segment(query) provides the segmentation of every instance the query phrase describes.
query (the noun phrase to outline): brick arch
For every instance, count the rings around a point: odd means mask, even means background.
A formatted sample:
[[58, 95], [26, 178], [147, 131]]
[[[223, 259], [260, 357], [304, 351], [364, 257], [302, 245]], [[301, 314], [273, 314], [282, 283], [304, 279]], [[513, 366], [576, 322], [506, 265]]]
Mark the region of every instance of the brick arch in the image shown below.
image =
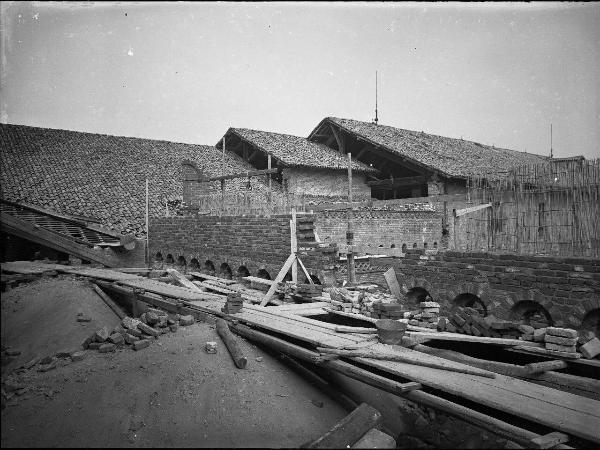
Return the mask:
[[581, 329], [586, 330], [593, 331], [596, 335], [600, 337], [600, 308], [595, 308], [586, 312], [581, 322]]
[[224, 263], [220, 264], [219, 271], [219, 276], [224, 278], [231, 279], [232, 279], [233, 276], [233, 272], [230, 266], [227, 262], [222, 262]]
[[546, 323], [549, 326], [558, 325], [558, 321], [556, 321], [549, 310], [539, 303], [531, 300], [521, 300], [512, 306], [510, 315], [511, 319], [520, 320], [530, 325], [531, 315], [534, 314], [541, 318], [536, 320], [536, 322]]
[[401, 291], [405, 296], [411, 289], [419, 287], [424, 289], [428, 291], [431, 296], [434, 300], [439, 296], [439, 292], [437, 288], [431, 283], [427, 280], [423, 278], [417, 278], [409, 276], [407, 277], [402, 277], [403, 282], [400, 286]]

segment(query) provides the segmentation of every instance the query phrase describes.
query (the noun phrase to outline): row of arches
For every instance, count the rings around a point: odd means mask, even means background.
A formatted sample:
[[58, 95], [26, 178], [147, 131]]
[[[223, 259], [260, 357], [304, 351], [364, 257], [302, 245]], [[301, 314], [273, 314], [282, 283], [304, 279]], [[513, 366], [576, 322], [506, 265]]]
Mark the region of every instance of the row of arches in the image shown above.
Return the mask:
[[[510, 313], [510, 319], [538, 328], [555, 325], [555, 321], [549, 311], [542, 305], [536, 301], [528, 300], [517, 301], [511, 308]], [[463, 307], [470, 307], [476, 309], [484, 317], [489, 314], [488, 307], [478, 295], [467, 292], [458, 295], [451, 300], [450, 304], [450, 308]], [[593, 331], [596, 335], [600, 336], [600, 308], [595, 308], [586, 313], [581, 322], [580, 330], [586, 330]], [[418, 305], [418, 303], [426, 301], [434, 301], [427, 289], [417, 286], [409, 289], [405, 295], [408, 302], [412, 305]]]
[[[209, 275], [218, 276], [222, 278], [231, 279], [245, 277], [252, 275], [249, 269], [244, 265], [239, 266], [235, 272], [232, 269], [228, 263], [223, 263], [217, 266], [212, 260], [206, 260], [202, 263], [196, 258], [191, 258], [188, 263], [184, 256], [178, 256], [176, 260], [171, 253], [167, 254], [164, 258], [161, 252], [157, 252], [154, 257], [154, 261], [159, 264], [169, 264], [181, 267], [183, 272], [192, 271], [201, 271]], [[264, 268], [259, 268], [254, 276], [265, 279], [272, 280], [271, 274]], [[320, 279], [315, 274], [310, 274], [311, 280], [316, 284], [321, 284]], [[293, 276], [289, 273], [284, 277], [284, 281], [291, 281]], [[303, 283], [309, 283], [308, 279], [304, 278]]]
[[[405, 251], [409, 248], [407, 244], [403, 243], [401, 247], [402, 252], [407, 252]], [[432, 247], [433, 249], [437, 249], [438, 245], [437, 241], [435, 241]], [[416, 242], [414, 242], [411, 248], [413, 249], [417, 249], [418, 247]], [[428, 243], [424, 241], [423, 246], [424, 249], [428, 249]], [[397, 248], [396, 243], [392, 243], [389, 248]], [[382, 244], [378, 244], [378, 248], [382, 248], [386, 247]]]

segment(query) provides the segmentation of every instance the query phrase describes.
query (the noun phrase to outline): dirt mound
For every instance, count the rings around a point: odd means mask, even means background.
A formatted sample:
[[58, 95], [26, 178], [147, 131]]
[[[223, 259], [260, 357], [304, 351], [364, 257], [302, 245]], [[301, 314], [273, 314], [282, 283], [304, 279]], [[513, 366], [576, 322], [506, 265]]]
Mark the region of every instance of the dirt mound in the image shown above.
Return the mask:
[[[1, 302], [1, 338], [3, 346], [20, 350], [22, 353], [2, 366], [2, 373], [6, 373], [35, 358], [54, 354], [59, 351], [81, 349], [81, 342], [96, 330], [104, 326], [112, 328], [118, 324], [119, 320], [115, 314], [100, 298], [93, 290], [89, 281], [71, 276], [63, 276], [56, 278], [45, 277], [33, 282], [19, 286], [7, 292], [2, 293]], [[77, 322], [78, 312], [91, 318], [91, 322]]]

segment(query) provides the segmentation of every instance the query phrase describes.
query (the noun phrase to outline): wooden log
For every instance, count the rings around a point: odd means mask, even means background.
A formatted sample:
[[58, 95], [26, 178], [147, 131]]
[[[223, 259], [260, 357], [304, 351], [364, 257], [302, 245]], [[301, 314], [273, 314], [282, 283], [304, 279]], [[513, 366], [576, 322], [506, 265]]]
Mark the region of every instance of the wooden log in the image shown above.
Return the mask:
[[396, 443], [395, 439], [391, 436], [375, 428], [372, 428], [350, 448], [357, 449], [396, 449]]
[[94, 283], [93, 289], [109, 308], [121, 319], [122, 319], [128, 315], [98, 286]]
[[563, 444], [569, 441], [569, 436], [563, 433], [557, 432], [553, 432], [543, 436], [537, 437], [531, 440], [532, 448], [543, 449], [548, 449], [553, 448], [559, 444]]
[[[322, 367], [340, 372], [345, 375], [380, 389], [408, 399], [414, 402], [428, 406], [444, 413], [480, 427], [503, 438], [509, 439], [526, 446], [530, 445], [530, 440], [541, 435], [510, 424], [490, 416], [417, 389], [401, 392], [398, 388], [399, 383], [348, 363], [336, 360], [319, 363]], [[319, 354], [281, 339], [261, 332], [237, 323], [232, 329], [245, 338], [309, 362], [313, 362], [318, 359]], [[571, 447], [561, 444], [555, 448], [570, 449]]]
[[235, 338], [229, 329], [226, 321], [222, 319], [217, 319], [216, 324], [216, 328], [217, 332], [225, 344], [235, 364], [239, 368], [244, 369], [247, 364], [247, 360], [240, 348]]
[[317, 350], [322, 353], [337, 355], [341, 357], [352, 357], [367, 358], [390, 361], [395, 361], [426, 367], [455, 372], [491, 378], [495, 378], [495, 373], [475, 369], [459, 368], [442, 363], [434, 362], [421, 361], [406, 355], [377, 353], [368, 351], [348, 350], [344, 350], [322, 347], [318, 347]]
[[325, 448], [346, 448], [354, 444], [370, 429], [376, 426], [382, 419], [381, 413], [371, 406], [363, 402], [360, 406], [336, 424], [322, 436], [317, 439], [308, 445], [308, 448], [322, 449]]
[[546, 361], [534, 363], [525, 364], [524, 369], [527, 374], [533, 374], [537, 373], [550, 371], [563, 369], [567, 368], [568, 364], [562, 360], [553, 360], [549, 361]]
[[544, 348], [525, 346], [524, 344], [519, 346], [515, 346], [515, 349], [521, 350], [526, 352], [540, 354], [555, 357], [561, 357], [569, 359], [576, 359], [581, 358], [581, 354], [577, 353], [548, 350]]

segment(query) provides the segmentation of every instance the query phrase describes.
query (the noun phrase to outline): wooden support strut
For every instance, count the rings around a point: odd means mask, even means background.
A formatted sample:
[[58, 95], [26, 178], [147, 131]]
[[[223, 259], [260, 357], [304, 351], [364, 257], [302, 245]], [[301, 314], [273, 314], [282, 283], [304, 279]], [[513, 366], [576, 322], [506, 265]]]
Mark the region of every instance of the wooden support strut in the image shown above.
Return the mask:
[[122, 319], [127, 316], [119, 306], [103, 291], [94, 283], [93, 288], [94, 290], [109, 308], [117, 315], [119, 319], [123, 320]]
[[235, 364], [239, 368], [244, 369], [247, 364], [247, 358], [243, 354], [235, 338], [230, 331], [226, 321], [222, 319], [216, 319], [216, 328], [217, 332], [225, 344]]

